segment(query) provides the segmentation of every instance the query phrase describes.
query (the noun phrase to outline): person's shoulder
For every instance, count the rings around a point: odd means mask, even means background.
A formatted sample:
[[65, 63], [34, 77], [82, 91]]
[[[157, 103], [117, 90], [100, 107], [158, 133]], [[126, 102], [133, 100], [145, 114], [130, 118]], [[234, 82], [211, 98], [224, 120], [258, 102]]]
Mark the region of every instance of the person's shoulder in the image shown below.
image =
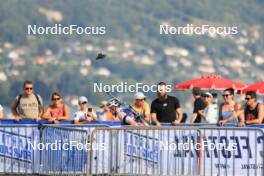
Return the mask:
[[146, 100], [143, 105], [144, 106], [149, 106], [149, 104]]
[[158, 103], [159, 99], [157, 98], [153, 100], [151, 104], [155, 104]]
[[179, 101], [177, 97], [168, 95], [168, 100], [177, 101]]

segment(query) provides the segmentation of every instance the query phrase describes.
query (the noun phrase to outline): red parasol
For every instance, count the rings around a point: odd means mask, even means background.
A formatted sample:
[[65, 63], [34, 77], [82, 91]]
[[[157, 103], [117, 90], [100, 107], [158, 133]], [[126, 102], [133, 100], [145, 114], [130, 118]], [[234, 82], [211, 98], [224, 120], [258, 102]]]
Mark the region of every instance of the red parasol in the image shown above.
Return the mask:
[[233, 88], [236, 90], [241, 90], [246, 87], [246, 85], [242, 83], [227, 79], [224, 78], [218, 75], [206, 75], [198, 78], [187, 81], [179, 84], [174, 87], [176, 91], [177, 90], [182, 90], [191, 89], [194, 87], [198, 87], [202, 89], [208, 90], [211, 89], [218, 90], [222, 90], [228, 88]]
[[243, 90], [242, 92], [245, 93], [249, 91], [253, 91], [257, 93], [258, 94], [264, 94], [264, 82], [256, 82], [258, 83], [254, 83], [250, 85], [244, 89]]

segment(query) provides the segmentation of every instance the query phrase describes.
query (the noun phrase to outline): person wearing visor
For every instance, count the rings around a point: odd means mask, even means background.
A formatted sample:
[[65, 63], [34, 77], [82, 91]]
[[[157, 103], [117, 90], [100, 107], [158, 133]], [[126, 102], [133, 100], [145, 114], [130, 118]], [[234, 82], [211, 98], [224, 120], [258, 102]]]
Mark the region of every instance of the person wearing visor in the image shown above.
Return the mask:
[[166, 123], [179, 124], [181, 121], [183, 117], [183, 114], [181, 109], [179, 100], [175, 97], [168, 95], [168, 87], [166, 83], [162, 82], [161, 82], [159, 83], [158, 84], [158, 90], [157, 92], [158, 98], [154, 100], [151, 104], [151, 119], [155, 125], [160, 126], [160, 123]]
[[108, 102], [103, 100], [103, 101], [100, 102], [100, 107], [101, 111], [98, 112], [97, 110], [97, 114], [99, 121], [119, 121], [119, 119], [115, 118], [111, 112], [110, 113], [110, 109], [107, 105]]
[[199, 110], [198, 112], [201, 117], [202, 117], [202, 121], [200, 122], [204, 123], [215, 124], [218, 122], [218, 109], [217, 105], [213, 103], [214, 99], [213, 95], [209, 92], [207, 92], [203, 94], [204, 100], [206, 104], [206, 106], [204, 110]]
[[75, 111], [74, 118], [74, 123], [77, 124], [83, 124], [88, 122], [97, 121], [98, 121], [96, 113], [97, 112], [93, 109], [88, 107], [88, 100], [85, 96], [81, 96], [78, 101], [79, 107], [79, 109], [76, 113]]
[[146, 96], [141, 92], [137, 92], [134, 96], [134, 103], [131, 105], [133, 109], [142, 115], [143, 115], [144, 121], [149, 122], [150, 120], [150, 107], [148, 103], [146, 101]]
[[139, 118], [137, 118], [131, 109], [127, 108], [121, 108], [121, 105], [119, 101], [115, 98], [111, 99], [110, 99], [107, 105], [110, 109], [110, 112], [117, 118], [125, 125], [129, 125], [136, 126], [142, 125], [142, 124]]

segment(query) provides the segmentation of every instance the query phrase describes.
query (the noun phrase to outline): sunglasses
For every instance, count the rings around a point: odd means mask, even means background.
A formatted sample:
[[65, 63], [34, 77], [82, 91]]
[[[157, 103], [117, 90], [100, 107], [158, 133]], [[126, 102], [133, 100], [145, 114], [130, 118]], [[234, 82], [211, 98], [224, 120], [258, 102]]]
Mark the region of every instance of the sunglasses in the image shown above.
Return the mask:
[[206, 98], [210, 98], [211, 97], [207, 95], [203, 96]]
[[54, 98], [51, 100], [56, 101], [57, 101], [61, 99], [62, 98]]
[[252, 98], [246, 97], [245, 100], [248, 101]]
[[226, 97], [230, 96], [230, 94], [224, 94], [221, 96]]
[[84, 105], [88, 103], [87, 102], [83, 102], [80, 104]]
[[23, 89], [25, 90], [33, 90], [33, 87], [27, 87], [25, 88]]

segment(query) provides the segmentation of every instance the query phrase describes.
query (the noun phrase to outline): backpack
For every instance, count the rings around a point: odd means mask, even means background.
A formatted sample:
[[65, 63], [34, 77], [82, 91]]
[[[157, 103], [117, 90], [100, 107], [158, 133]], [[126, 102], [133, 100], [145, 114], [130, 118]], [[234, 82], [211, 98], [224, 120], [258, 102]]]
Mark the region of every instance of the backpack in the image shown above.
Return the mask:
[[[38, 103], [39, 111], [40, 113], [42, 111], [43, 113], [43, 108], [38, 94], [34, 94], [34, 95], [36, 98]], [[16, 109], [20, 103], [20, 101], [23, 95], [21, 93], [18, 97], [16, 105]]]

